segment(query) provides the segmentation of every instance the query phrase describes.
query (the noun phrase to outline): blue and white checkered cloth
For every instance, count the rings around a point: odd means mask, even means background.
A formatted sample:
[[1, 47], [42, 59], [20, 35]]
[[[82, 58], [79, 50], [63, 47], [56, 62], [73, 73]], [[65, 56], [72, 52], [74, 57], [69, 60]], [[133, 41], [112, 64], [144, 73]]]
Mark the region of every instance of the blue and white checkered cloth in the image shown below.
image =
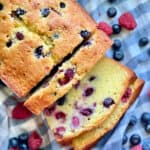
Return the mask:
[[[79, 0], [82, 6], [86, 8], [86, 9], [93, 17], [97, 22], [102, 21], [108, 22], [109, 24], [113, 24], [118, 22], [118, 18], [124, 11], [129, 11], [133, 14], [136, 19], [138, 26], [134, 31], [128, 31], [123, 29], [122, 34], [112, 36], [112, 39], [118, 39], [118, 38], [122, 40], [122, 49], [125, 54], [125, 59], [121, 62], [131, 68], [136, 72], [138, 76], [146, 81], [143, 91], [140, 96], [136, 102], [128, 111], [114, 130], [101, 139], [99, 143], [92, 150], [127, 150], [131, 148], [129, 144], [122, 146], [122, 139], [125, 132], [129, 138], [133, 133], [137, 133], [141, 135], [143, 141], [148, 141], [150, 144], [150, 134], [146, 134], [146, 133], [140, 123], [140, 121], [135, 126], [130, 129], [127, 128], [131, 115], [134, 115], [140, 120], [140, 117], [143, 112], [150, 112], [150, 99], [147, 94], [150, 89], [150, 54], [148, 54], [148, 49], [150, 52], [150, 43], [145, 47], [141, 48], [138, 46], [138, 42], [141, 37], [146, 36], [150, 39], [150, 0], [118, 0], [114, 3], [110, 3], [106, 0]], [[30, 132], [34, 130], [37, 130], [43, 138], [43, 142], [42, 147], [43, 150], [55, 150], [64, 149], [57, 144], [52, 136], [51, 137], [51, 132], [45, 122], [44, 116], [32, 117], [31, 119], [23, 121], [16, 121], [11, 119], [11, 115], [10, 113], [16, 102], [13, 99], [15, 98], [8, 89], [4, 87], [0, 87], [0, 102], [1, 100], [0, 109], [0, 150], [8, 150], [8, 141], [10, 137], [16, 136], [24, 132]], [[107, 9], [113, 5], [117, 9], [117, 16], [112, 19], [108, 18], [106, 13]], [[110, 50], [107, 55], [112, 58], [112, 51]]]

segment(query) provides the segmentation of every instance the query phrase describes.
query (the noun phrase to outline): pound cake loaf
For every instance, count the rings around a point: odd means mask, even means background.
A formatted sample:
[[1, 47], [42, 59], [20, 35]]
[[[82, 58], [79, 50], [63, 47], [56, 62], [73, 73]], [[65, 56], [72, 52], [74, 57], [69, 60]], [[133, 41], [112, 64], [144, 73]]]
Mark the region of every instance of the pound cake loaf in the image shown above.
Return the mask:
[[[93, 20], [74, 0], [66, 1], [65, 8], [60, 1], [59, 8], [65, 10], [64, 14], [59, 13], [55, 8], [53, 3], [49, 0], [34, 0], [30, 1], [26, 0], [1, 0], [0, 3], [2, 7], [0, 11], [0, 49], [1, 47], [0, 56], [0, 77], [6, 84], [9, 87], [20, 97], [24, 96], [46, 76], [49, 74], [53, 67], [62, 61], [64, 57], [73, 52], [81, 43], [89, 38], [94, 32], [96, 28], [96, 24]], [[76, 17], [81, 15], [83, 17]], [[75, 13], [76, 10], [79, 13]]]
[[127, 88], [129, 84], [135, 80], [136, 78], [135, 74], [130, 70], [124, 66], [113, 60], [108, 58], [104, 57], [98, 63], [85, 77], [80, 83], [76, 84], [72, 90], [64, 97], [57, 101], [55, 105], [45, 110], [45, 112], [47, 115], [47, 121], [55, 136], [57, 141], [62, 144], [66, 144], [76, 137], [101, 125], [110, 115], [116, 107]]
[[26, 100], [25, 105], [31, 112], [38, 115], [39, 114], [47, 107], [53, 105], [56, 101], [57, 100], [62, 97], [75, 85], [85, 76], [87, 72], [89, 72], [92, 68], [104, 54], [107, 49], [111, 46], [111, 42], [107, 36], [102, 32], [100, 30], [96, 30], [89, 40], [86, 41], [68, 61], [64, 62], [62, 66], [58, 69], [58, 72], [45, 84], [48, 86], [43, 86], [34, 93]]
[[104, 123], [97, 128], [83, 134], [78, 137], [74, 138], [72, 142], [73, 149], [76, 150], [85, 150], [89, 149], [98, 142], [98, 141], [102, 136], [108, 132], [113, 129], [123, 115], [129, 107], [136, 99], [140, 93], [144, 84], [144, 81], [140, 79], [138, 79], [132, 84], [131, 84], [125, 93], [125, 94], [120, 101], [120, 102], [117, 106], [113, 112], [107, 119]]

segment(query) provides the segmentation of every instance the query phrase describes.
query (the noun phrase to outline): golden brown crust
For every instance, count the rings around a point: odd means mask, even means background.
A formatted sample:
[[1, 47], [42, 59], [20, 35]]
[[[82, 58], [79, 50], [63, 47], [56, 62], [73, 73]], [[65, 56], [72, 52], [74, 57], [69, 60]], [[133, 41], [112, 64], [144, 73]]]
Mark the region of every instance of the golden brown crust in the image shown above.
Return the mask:
[[[130, 97], [128, 102], [124, 104], [119, 105], [121, 107], [121, 105], [124, 105], [118, 110], [114, 111], [114, 116], [116, 111], [117, 112], [118, 112], [116, 117], [112, 120], [110, 122], [110, 119], [106, 120], [103, 125], [98, 128], [97, 128], [93, 130], [88, 133], [83, 134], [80, 136], [75, 138], [72, 142], [73, 148], [76, 150], [87, 150], [91, 148], [92, 146], [96, 144], [101, 137], [112, 129], [114, 128], [114, 127], [117, 123], [124, 113], [128, 108], [136, 99], [140, 93], [142, 88], [144, 84], [144, 81], [140, 79], [137, 79], [132, 86], [133, 86], [132, 89], [133, 92], [131, 97]], [[114, 117], [112, 113], [111, 117]], [[92, 139], [91, 137], [90, 135], [92, 135]], [[80, 142], [78, 141], [81, 140]]]
[[[86, 12], [82, 10], [78, 4], [74, 1], [65, 1], [67, 7], [63, 11], [58, 4], [58, 0], [52, 2], [48, 0], [34, 0], [30, 1], [26, 0], [1, 0], [1, 2], [4, 6], [4, 8], [0, 14], [0, 49], [1, 47], [0, 56], [1, 65], [0, 68], [0, 77], [6, 84], [10, 88], [20, 97], [24, 96], [40, 81], [49, 73], [54, 66], [58, 63], [67, 55], [73, 51], [75, 47], [79, 45], [83, 40], [80, 34], [81, 30], [86, 30], [92, 33], [96, 29], [96, 24]], [[42, 45], [46, 45], [46, 51], [49, 51], [50, 55], [41, 59], [37, 59], [34, 55], [34, 49]], [[25, 32], [24, 40], [20, 41], [15, 38], [15, 35], [18, 30]], [[13, 13], [19, 8], [24, 10], [26, 14], [19, 16], [22, 18], [18, 19]], [[50, 8], [50, 13], [48, 17], [42, 17], [41, 12], [42, 8]], [[6, 48], [6, 43], [10, 40], [12, 40], [12, 46]], [[76, 12], [77, 10], [83, 17], [83, 19], [77, 18], [78, 14], [74, 12]], [[53, 38], [56, 33], [59, 39]], [[4, 28], [5, 25], [8, 28]], [[58, 7], [60, 9], [57, 11]]]
[[[82, 46], [74, 56], [68, 61], [64, 63], [60, 70], [62, 69], [71, 68], [69, 67], [75, 68], [76, 72], [76, 74], [69, 84], [66, 86], [62, 86], [58, 87], [58, 81], [60, 72], [58, 71], [49, 82], [49, 84], [47, 88], [41, 89], [36, 92], [25, 102], [25, 106], [32, 112], [37, 115], [45, 108], [55, 103], [57, 99], [58, 99], [66, 94], [72, 87], [72, 86], [84, 77], [98, 61], [104, 54], [109, 47], [110, 47], [112, 43], [110, 39], [102, 32], [98, 30], [97, 29], [95, 33], [91, 38], [93, 42], [92, 45], [86, 46]], [[64, 71], [60, 74], [64, 75]], [[70, 64], [70, 66], [67, 66], [67, 64]], [[54, 95], [54, 93], [57, 93], [57, 95]]]

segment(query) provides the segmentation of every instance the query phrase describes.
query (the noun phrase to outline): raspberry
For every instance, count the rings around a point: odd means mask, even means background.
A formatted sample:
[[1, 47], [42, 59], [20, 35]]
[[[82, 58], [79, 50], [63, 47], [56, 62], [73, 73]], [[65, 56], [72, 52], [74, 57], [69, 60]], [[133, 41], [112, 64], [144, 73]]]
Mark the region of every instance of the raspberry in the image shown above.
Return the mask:
[[9, 148], [9, 150], [19, 150], [19, 148]]
[[26, 119], [32, 116], [32, 113], [25, 107], [24, 107], [23, 103], [24, 105], [23, 101], [22, 103], [17, 103], [17, 104], [13, 110], [12, 113], [12, 118], [17, 119]]
[[104, 22], [100, 22], [99, 24], [98, 22], [97, 28], [103, 30], [106, 34], [110, 36], [111, 34], [112, 36], [113, 31], [111, 26], [108, 24]]
[[137, 24], [132, 14], [128, 12], [126, 12], [122, 14], [119, 18], [119, 22], [120, 26], [121, 26], [129, 30], [131, 30], [136, 29], [134, 28], [138, 25]]
[[42, 139], [39, 134], [35, 131], [33, 132], [32, 132], [28, 139], [28, 145], [30, 150], [38, 150], [40, 147], [42, 143]]
[[132, 147], [131, 150], [142, 150], [142, 146], [140, 145], [139, 145]]

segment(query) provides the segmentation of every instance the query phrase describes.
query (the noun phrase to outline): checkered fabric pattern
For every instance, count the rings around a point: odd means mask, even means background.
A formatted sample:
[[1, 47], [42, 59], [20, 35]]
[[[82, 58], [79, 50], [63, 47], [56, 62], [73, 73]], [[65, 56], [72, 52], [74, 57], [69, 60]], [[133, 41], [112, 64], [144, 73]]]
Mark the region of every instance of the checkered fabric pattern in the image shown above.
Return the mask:
[[[147, 94], [150, 89], [150, 54], [147, 52], [150, 51], [150, 43], [145, 47], [141, 48], [138, 46], [138, 42], [141, 37], [145, 36], [150, 39], [150, 0], [118, 0], [114, 3], [110, 3], [106, 0], [79, 0], [80, 4], [92, 15], [96, 22], [103, 21], [107, 22], [111, 24], [117, 23], [119, 17], [123, 12], [128, 11], [132, 13], [136, 19], [138, 26], [134, 31], [130, 31], [124, 30], [118, 35], [112, 36], [112, 39], [118, 39], [118, 38], [122, 40], [122, 49], [125, 54], [125, 59], [121, 62], [131, 68], [136, 72], [138, 76], [146, 81], [143, 91], [140, 96], [136, 102], [127, 112], [120, 122], [115, 128], [115, 129], [102, 138], [98, 144], [92, 150], [129, 150], [129, 144], [122, 146], [122, 139], [125, 132], [129, 138], [132, 133], [139, 133], [144, 141], [150, 141], [150, 135], [146, 134], [139, 121], [133, 129], [128, 129], [128, 125], [131, 115], [135, 115], [139, 120], [142, 113], [146, 111], [150, 112], [150, 99]], [[39, 117], [34, 116], [28, 120], [18, 121], [11, 119], [11, 111], [13, 107], [14, 107], [16, 103], [15, 98], [9, 90], [6, 87], [2, 86], [0, 88], [0, 146], [0, 150], [8, 150], [8, 141], [10, 137], [16, 136], [24, 132], [30, 132], [34, 130], [38, 131], [40, 135], [41, 135], [43, 139], [43, 143], [41, 149], [44, 150], [61, 150], [66, 149], [57, 144], [52, 135], [50, 129], [49, 129], [43, 116], [37, 116]], [[114, 19], [109, 19], [106, 14], [107, 9], [113, 5], [117, 9], [117, 15]], [[112, 57], [112, 49], [106, 54], [110, 57]]]

